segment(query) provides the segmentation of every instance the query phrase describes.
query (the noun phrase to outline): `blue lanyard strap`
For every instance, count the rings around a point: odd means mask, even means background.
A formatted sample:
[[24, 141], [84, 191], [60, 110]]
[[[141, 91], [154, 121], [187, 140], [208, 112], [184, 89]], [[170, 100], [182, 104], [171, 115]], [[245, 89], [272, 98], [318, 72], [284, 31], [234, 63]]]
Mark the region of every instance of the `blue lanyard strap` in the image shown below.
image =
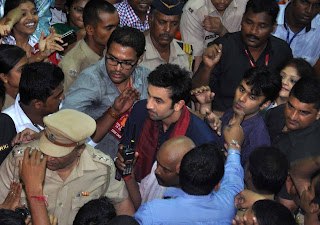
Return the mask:
[[287, 22], [286, 15], [284, 15], [285, 22], [287, 29], [287, 36], [286, 41], [289, 45], [290, 47], [293, 40], [304, 28], [303, 28], [292, 36], [292, 37], [289, 41], [290, 29]]

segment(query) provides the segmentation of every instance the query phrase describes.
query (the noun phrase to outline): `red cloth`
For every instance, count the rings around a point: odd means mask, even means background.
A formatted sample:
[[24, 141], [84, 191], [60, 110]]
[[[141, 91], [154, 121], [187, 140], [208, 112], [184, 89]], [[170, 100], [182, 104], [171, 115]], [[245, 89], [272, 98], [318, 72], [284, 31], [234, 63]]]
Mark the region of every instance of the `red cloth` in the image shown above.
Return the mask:
[[[139, 137], [137, 143], [135, 150], [139, 153], [139, 157], [135, 166], [135, 177], [139, 182], [150, 173], [152, 166], [154, 162], [155, 156], [160, 146], [158, 146], [160, 126], [159, 121], [154, 121], [148, 117], [144, 123], [143, 128]], [[174, 126], [172, 131], [169, 136], [169, 139], [174, 137], [181, 136], [185, 136], [187, 130], [189, 126], [191, 116], [189, 111], [185, 105], [184, 106], [180, 117]]]

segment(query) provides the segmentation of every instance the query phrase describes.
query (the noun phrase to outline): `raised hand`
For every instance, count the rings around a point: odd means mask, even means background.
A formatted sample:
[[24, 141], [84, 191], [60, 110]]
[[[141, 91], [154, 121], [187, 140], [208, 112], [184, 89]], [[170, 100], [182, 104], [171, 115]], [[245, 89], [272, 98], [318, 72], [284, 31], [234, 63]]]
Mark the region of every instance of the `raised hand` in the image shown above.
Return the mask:
[[210, 69], [213, 69], [215, 65], [219, 62], [222, 54], [222, 44], [217, 45], [215, 44], [214, 44], [209, 47], [205, 49], [202, 55], [202, 58], [204, 65]]
[[[241, 115], [236, 115], [233, 119], [232, 123], [231, 123], [225, 127], [223, 132], [225, 141], [228, 144], [232, 143], [232, 141], [235, 141], [241, 146], [244, 140], [244, 134], [241, 124], [244, 118], [244, 113], [239, 114]], [[234, 146], [232, 147], [237, 147], [235, 146]], [[229, 145], [228, 147], [230, 147]], [[239, 148], [238, 150], [240, 150]]]
[[22, 207], [22, 205], [19, 205], [20, 196], [21, 196], [22, 185], [18, 182], [12, 181], [10, 185], [10, 190], [5, 200], [1, 205], [0, 203], [0, 208], [14, 210], [18, 207]]
[[21, 132], [18, 133], [12, 141], [12, 146], [13, 146], [20, 143], [24, 144], [28, 143], [32, 141], [40, 138], [40, 134], [33, 130], [28, 128], [27, 128]]
[[118, 115], [120, 115], [129, 110], [132, 106], [135, 101], [139, 99], [141, 94], [135, 89], [131, 87], [128, 87], [116, 98], [112, 107], [112, 110]]
[[[42, 187], [44, 180], [45, 176], [46, 166], [47, 156], [43, 155], [42, 152], [35, 149], [32, 150], [31, 154], [29, 154], [31, 150], [30, 146], [25, 150], [23, 160], [19, 162], [19, 171], [20, 177], [23, 181], [25, 185], [25, 189], [27, 193], [28, 197], [30, 195], [37, 195], [40, 191], [42, 194]], [[42, 155], [44, 157], [41, 159]]]
[[253, 205], [256, 201], [260, 200], [265, 199], [265, 197], [261, 195], [250, 190], [246, 190], [248, 189], [241, 191], [240, 193], [236, 195], [235, 200], [235, 206], [236, 208], [241, 210], [242, 209], [247, 209]]
[[202, 25], [203, 27], [206, 31], [214, 33], [220, 36], [222, 36], [229, 32], [228, 31], [224, 26], [222, 23], [220, 18], [218, 17], [214, 17], [206, 15], [204, 15], [204, 19], [205, 18], [202, 22]]
[[206, 112], [206, 121], [209, 126], [214, 130], [216, 131], [219, 136], [221, 136], [221, 134], [222, 122], [218, 116], [211, 111], [212, 110], [207, 109]]
[[[62, 35], [56, 34], [54, 28], [51, 27], [50, 29], [50, 33], [45, 39], [44, 37], [44, 33], [42, 30], [41, 35], [39, 42], [39, 47], [40, 53], [43, 58], [46, 58], [50, 56], [53, 52], [58, 51], [62, 51], [65, 49], [56, 42], [58, 42], [63, 43], [62, 38], [61, 40]], [[63, 45], [66, 46], [67, 44]]]

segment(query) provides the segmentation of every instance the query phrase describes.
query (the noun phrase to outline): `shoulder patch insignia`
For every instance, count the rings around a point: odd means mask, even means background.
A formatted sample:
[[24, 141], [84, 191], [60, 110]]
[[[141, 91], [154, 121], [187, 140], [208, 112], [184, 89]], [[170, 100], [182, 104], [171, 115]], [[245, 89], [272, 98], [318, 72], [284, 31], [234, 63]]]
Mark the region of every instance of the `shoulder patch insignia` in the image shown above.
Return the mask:
[[73, 69], [70, 69], [69, 72], [70, 74], [75, 75], [77, 74], [77, 70]]

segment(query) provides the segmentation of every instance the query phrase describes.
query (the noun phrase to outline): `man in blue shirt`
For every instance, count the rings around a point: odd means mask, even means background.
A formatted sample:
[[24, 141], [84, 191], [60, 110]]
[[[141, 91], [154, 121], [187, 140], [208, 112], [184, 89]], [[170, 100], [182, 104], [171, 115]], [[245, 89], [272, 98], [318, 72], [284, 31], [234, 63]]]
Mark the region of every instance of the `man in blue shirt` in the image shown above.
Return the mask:
[[[256, 147], [264, 145], [271, 145], [268, 130], [260, 114], [259, 115], [260, 110], [266, 108], [270, 103], [276, 99], [281, 88], [281, 79], [279, 74], [272, 71], [267, 66], [260, 66], [251, 68], [244, 74], [243, 79], [236, 89], [234, 98], [233, 107], [226, 111], [226, 113], [220, 118], [221, 128], [233, 122], [234, 118], [240, 113], [244, 112], [245, 116], [242, 125], [244, 131], [245, 137], [242, 147], [242, 151], [241, 164], [245, 167], [250, 154]], [[207, 113], [207, 120], [209, 125], [214, 129], [218, 119], [218, 116], [209, 110], [210, 109], [211, 104], [201, 104], [201, 113]], [[217, 134], [215, 134], [218, 145], [223, 148], [225, 143], [225, 139]], [[203, 92], [207, 95], [211, 95], [210, 89], [208, 89], [207, 93]], [[197, 99], [203, 93], [196, 94]]]
[[244, 139], [244, 135], [241, 124], [244, 114], [237, 117], [230, 126], [226, 127], [224, 131], [224, 136], [228, 144], [228, 156], [225, 164], [225, 157], [218, 147], [212, 144], [204, 144], [191, 150], [182, 158], [179, 174], [179, 181], [181, 189], [173, 188], [168, 188], [164, 196], [173, 197], [169, 199], [154, 200], [141, 206], [134, 216], [137, 221], [142, 225], [146, 224], [150, 225], [155, 224], [179, 224], [183, 225], [192, 224], [209, 224], [230, 225], [233, 218], [236, 212], [234, 205], [234, 196], [243, 189], [243, 169], [240, 163], [240, 159], [241, 145]]
[[320, 46], [318, 42], [320, 34], [320, 0], [293, 0], [285, 5], [280, 5], [280, 10], [277, 19], [277, 27], [273, 35], [284, 40], [289, 44], [292, 50], [294, 57], [299, 57], [303, 58], [309, 62], [313, 66], [315, 65], [320, 56]]

